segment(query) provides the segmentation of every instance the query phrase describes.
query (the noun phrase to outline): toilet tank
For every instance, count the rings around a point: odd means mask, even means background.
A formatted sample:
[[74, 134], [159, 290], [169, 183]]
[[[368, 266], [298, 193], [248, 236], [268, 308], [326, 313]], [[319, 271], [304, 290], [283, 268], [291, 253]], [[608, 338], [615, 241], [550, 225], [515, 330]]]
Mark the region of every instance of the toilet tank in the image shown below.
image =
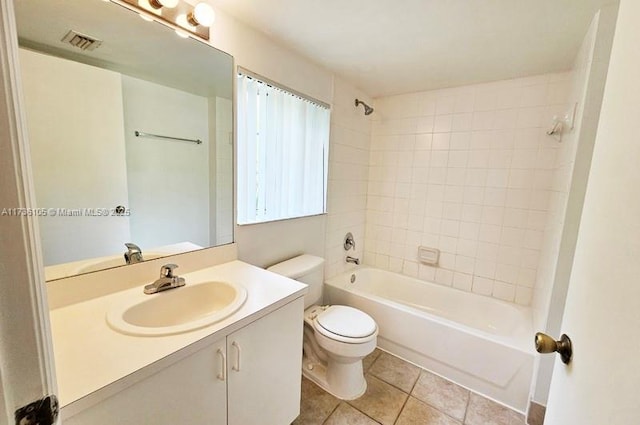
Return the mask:
[[309, 285], [309, 291], [304, 298], [305, 308], [322, 301], [322, 296], [324, 277], [324, 259], [320, 257], [304, 254], [271, 266], [267, 270]]

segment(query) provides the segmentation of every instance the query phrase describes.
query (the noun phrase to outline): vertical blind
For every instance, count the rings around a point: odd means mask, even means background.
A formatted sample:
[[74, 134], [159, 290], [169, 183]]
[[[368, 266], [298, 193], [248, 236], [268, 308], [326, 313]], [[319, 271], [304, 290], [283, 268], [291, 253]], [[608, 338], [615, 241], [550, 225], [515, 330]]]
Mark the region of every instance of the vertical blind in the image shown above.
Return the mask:
[[238, 224], [246, 224], [326, 213], [326, 196], [330, 110], [325, 107], [247, 75], [238, 74], [237, 116], [238, 130]]

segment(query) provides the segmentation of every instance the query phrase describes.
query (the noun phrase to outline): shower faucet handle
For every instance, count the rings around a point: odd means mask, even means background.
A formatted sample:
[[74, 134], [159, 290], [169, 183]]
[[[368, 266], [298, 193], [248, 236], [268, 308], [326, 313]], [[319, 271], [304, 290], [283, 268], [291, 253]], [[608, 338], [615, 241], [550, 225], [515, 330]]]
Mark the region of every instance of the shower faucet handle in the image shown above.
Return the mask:
[[343, 248], [344, 246], [345, 251], [347, 251], [353, 248], [355, 251], [355, 241], [351, 232], [348, 232], [345, 236], [344, 243]]

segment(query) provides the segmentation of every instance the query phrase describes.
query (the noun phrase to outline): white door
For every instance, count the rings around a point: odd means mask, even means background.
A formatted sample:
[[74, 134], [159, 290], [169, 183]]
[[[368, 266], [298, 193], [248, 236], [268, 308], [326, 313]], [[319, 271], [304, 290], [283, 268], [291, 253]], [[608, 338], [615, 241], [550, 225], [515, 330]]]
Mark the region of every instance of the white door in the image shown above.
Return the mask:
[[640, 386], [640, 29], [640, 2], [636, 0], [621, 0], [616, 31], [596, 142], [563, 322], [562, 332], [571, 336], [574, 348], [573, 361], [568, 367], [556, 359], [545, 421], [545, 425], [626, 425], [640, 423], [640, 400], [638, 393]]
[[19, 209], [34, 205], [29, 174], [30, 166], [23, 122], [19, 106], [17, 55], [17, 43], [12, 0], [0, 0], [0, 424], [15, 424], [14, 413], [18, 408], [55, 392], [55, 380], [42, 264], [38, 242], [37, 224], [34, 217], [18, 216], [24, 211]]

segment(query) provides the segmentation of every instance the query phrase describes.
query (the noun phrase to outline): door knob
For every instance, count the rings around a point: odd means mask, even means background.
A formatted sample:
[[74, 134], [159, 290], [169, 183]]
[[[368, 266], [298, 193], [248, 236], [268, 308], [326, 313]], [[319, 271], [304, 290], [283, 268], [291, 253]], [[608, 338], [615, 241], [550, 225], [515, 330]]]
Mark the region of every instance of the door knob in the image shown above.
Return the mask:
[[572, 344], [570, 338], [565, 334], [562, 335], [559, 341], [554, 340], [553, 338], [541, 332], [535, 333], [535, 343], [536, 351], [540, 353], [550, 353], [557, 352], [560, 354], [562, 362], [566, 364], [570, 363], [572, 356]]

